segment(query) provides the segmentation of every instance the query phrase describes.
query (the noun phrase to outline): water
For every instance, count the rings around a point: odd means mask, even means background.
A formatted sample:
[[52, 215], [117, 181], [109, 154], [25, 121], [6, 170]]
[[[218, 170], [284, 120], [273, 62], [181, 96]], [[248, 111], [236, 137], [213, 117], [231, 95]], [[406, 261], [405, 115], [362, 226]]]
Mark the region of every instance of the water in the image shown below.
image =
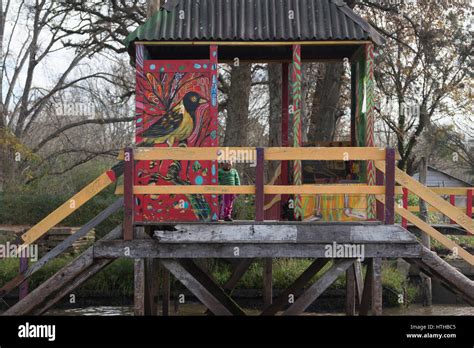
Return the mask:
[[[389, 316], [395, 315], [420, 316], [474, 316], [474, 307], [458, 305], [434, 305], [431, 307], [425, 307], [415, 304], [408, 307], [384, 308], [383, 314]], [[50, 315], [71, 316], [133, 316], [133, 306], [91, 306], [91, 307], [64, 309], [55, 309], [51, 310], [46, 314]], [[177, 314], [172, 309], [170, 315], [190, 316], [188, 315], [204, 315], [205, 307], [198, 303], [180, 305]], [[307, 315], [343, 315], [343, 313], [304, 313]], [[260, 311], [253, 309], [245, 309], [248, 315], [258, 315]]]

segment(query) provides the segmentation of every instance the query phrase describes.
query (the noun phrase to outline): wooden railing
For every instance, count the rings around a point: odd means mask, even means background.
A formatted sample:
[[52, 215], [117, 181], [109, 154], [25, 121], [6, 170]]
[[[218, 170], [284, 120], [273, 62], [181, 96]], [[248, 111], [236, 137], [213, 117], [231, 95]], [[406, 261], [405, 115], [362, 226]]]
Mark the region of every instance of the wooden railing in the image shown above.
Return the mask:
[[[466, 197], [466, 206], [458, 206], [456, 208], [465, 209], [466, 213], [468, 217], [472, 218], [473, 208], [473, 197], [474, 187], [430, 187], [431, 190], [441, 196], [449, 196], [449, 203], [456, 207], [456, 197]], [[403, 207], [411, 212], [419, 212], [419, 206], [408, 206], [408, 200], [409, 190], [405, 189], [403, 193]], [[439, 212], [439, 210], [434, 206], [429, 205], [427, 208], [429, 212]], [[406, 219], [403, 222], [404, 227], [406, 227]], [[449, 223], [453, 224], [454, 222], [451, 218]]]
[[[134, 195], [142, 194], [255, 194], [256, 221], [264, 221], [264, 194], [293, 194], [298, 195], [313, 194], [353, 194], [383, 196], [386, 203], [377, 205], [377, 218], [387, 224], [394, 224], [395, 174], [395, 153], [394, 149], [376, 148], [338, 147], [316, 147], [294, 148], [279, 147], [267, 148], [218, 148], [214, 147], [210, 148], [161, 148], [126, 148], [122, 156], [125, 162], [124, 175], [124, 239], [129, 240], [133, 239], [134, 211]], [[251, 158], [256, 161], [256, 176], [255, 185], [231, 186], [214, 185], [158, 186], [152, 186], [134, 185], [135, 161], [182, 160], [205, 160], [216, 161], [228, 159], [223, 155], [237, 153], [246, 154], [246, 159]], [[348, 184], [328, 185], [264, 185], [264, 161], [292, 161], [294, 160], [343, 161], [376, 161], [385, 163], [385, 170], [387, 174], [378, 176], [376, 185], [352, 185]]]

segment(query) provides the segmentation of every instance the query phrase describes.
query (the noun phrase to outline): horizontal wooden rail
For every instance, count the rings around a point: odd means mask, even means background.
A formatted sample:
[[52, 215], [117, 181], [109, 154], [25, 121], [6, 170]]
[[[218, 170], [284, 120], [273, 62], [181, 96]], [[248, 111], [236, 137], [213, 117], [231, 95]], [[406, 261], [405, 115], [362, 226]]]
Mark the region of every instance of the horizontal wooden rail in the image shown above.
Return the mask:
[[[385, 186], [355, 185], [301, 185], [297, 186], [293, 185], [264, 185], [264, 194], [322, 194], [341, 195], [345, 194], [364, 195], [383, 195], [385, 192]], [[178, 186], [172, 185], [170, 186], [134, 186], [133, 194], [223, 194], [255, 194], [255, 186], [249, 185], [236, 186], [208, 185], [194, 185]]]
[[[420, 211], [419, 206], [408, 206], [407, 209], [408, 211], [413, 212], [418, 212]], [[441, 212], [435, 207], [431, 207], [433, 206], [428, 205], [427, 210], [428, 208], [428, 212]], [[460, 209], [464, 209], [467, 207], [463, 206], [455, 206]]]
[[469, 190], [474, 190], [474, 187], [429, 187], [432, 191], [440, 195], [449, 195], [462, 196], [466, 196]]
[[[327, 161], [333, 161], [368, 160], [381, 161], [385, 160], [385, 148], [369, 147], [302, 147], [298, 148], [282, 147], [264, 148], [264, 157], [266, 161], [316, 160]], [[138, 148], [134, 149], [134, 156], [135, 160], [226, 160], [233, 159], [238, 162], [243, 162], [256, 161], [256, 148], [252, 147], [205, 147], [195, 148], [165, 147], [156, 147], [154, 148]], [[118, 159], [123, 159], [123, 152], [121, 152]]]
[[[346, 187], [349, 185], [304, 185], [300, 186], [284, 185], [266, 185], [267, 189], [263, 192], [266, 194], [273, 194], [277, 195], [284, 194], [290, 194], [297, 188], [299, 194], [303, 195], [324, 194], [330, 195], [335, 194], [341, 195], [348, 194], [358, 195], [369, 194], [373, 194], [375, 193], [361, 192], [352, 193], [339, 187]], [[225, 194], [229, 193], [236, 194], [255, 194], [255, 186], [251, 185], [244, 185], [240, 186], [207, 186], [213, 191], [204, 193], [219, 194]], [[149, 188], [160, 187], [165, 187], [169, 188], [164, 191], [173, 191], [174, 190], [168, 187], [204, 187], [202, 186], [134, 186], [134, 194], [176, 194], [176, 192], [172, 193], [166, 193], [162, 192], [156, 193], [141, 193], [144, 191], [148, 191]], [[124, 191], [123, 185], [118, 185], [115, 191], [115, 195], [123, 195]], [[395, 186], [395, 194], [402, 194], [402, 188], [399, 186]], [[272, 201], [265, 209], [274, 204], [282, 198], [279, 196], [274, 197], [277, 201]], [[309, 193], [307, 187], [314, 187], [318, 188], [309, 190], [313, 191], [317, 189], [318, 193], [310, 192]], [[353, 187], [362, 188], [369, 187], [366, 185], [352, 185]], [[376, 187], [377, 194], [384, 194], [379, 192], [378, 186], [370, 186], [371, 188]], [[306, 187], [301, 190], [304, 193], [300, 193], [298, 187]], [[228, 187], [232, 189], [232, 191], [240, 191], [238, 192], [230, 192]], [[333, 187], [338, 187], [337, 192], [334, 191]], [[223, 187], [222, 192], [215, 192], [220, 190]], [[187, 192], [189, 194], [193, 194], [195, 193]], [[177, 189], [181, 191], [185, 189]], [[198, 192], [203, 193], [199, 189]], [[269, 186], [273, 188], [268, 189]]]

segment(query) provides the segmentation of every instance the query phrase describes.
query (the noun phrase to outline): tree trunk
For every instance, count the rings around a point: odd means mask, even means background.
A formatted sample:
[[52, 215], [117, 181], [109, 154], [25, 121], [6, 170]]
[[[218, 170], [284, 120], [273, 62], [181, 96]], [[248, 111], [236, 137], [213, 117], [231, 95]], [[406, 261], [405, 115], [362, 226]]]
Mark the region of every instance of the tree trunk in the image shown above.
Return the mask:
[[[281, 64], [268, 64], [269, 88], [269, 95], [270, 99], [269, 104], [269, 132], [268, 147], [277, 147], [281, 146], [281, 134], [282, 92], [282, 68]], [[267, 179], [271, 179], [273, 176], [275, 171], [278, 166], [279, 162], [275, 161], [269, 161], [266, 166], [267, 170]]]
[[[424, 306], [432, 306], [432, 289], [431, 278], [420, 272], [420, 276], [422, 281], [423, 303]], [[419, 171], [419, 180], [421, 184], [426, 185], [427, 177], [427, 158], [423, 156], [420, 160]], [[427, 205], [424, 200], [420, 199], [419, 202], [420, 214], [420, 218], [427, 223], [428, 219], [428, 214]], [[429, 249], [431, 244], [430, 236], [423, 232], [421, 232], [421, 241], [424, 246]]]
[[318, 82], [313, 100], [308, 136], [308, 142], [321, 141], [332, 141], [335, 133], [339, 100], [341, 95], [343, 64], [341, 63], [327, 63], [324, 68], [325, 70], [323, 78]]
[[161, 1], [162, 0], [148, 0], [147, 9], [147, 19], [151, 17], [160, 9]]
[[224, 146], [243, 146], [247, 145], [248, 118], [249, 116], [249, 99], [251, 84], [251, 64], [242, 64], [237, 67], [232, 67], [231, 76], [231, 83], [228, 96], [226, 126], [224, 140], [223, 142]]

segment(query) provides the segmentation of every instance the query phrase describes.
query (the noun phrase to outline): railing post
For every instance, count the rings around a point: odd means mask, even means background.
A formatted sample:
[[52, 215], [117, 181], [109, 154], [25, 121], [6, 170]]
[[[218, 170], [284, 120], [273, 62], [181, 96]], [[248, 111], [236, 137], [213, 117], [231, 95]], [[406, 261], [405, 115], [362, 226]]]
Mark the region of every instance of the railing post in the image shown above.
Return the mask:
[[[378, 221], [384, 222], [385, 216], [384, 209], [384, 204], [381, 202], [377, 200], [376, 203], [376, 216]], [[376, 185], [379, 186], [383, 186], [384, 184], [384, 175], [381, 171], [377, 169], [376, 172]]]
[[466, 213], [470, 219], [471, 218], [472, 218], [473, 200], [473, 191], [472, 189], [468, 189], [467, 191], [466, 198]]
[[[408, 209], [408, 200], [409, 192], [407, 188], [402, 188], [403, 192], [403, 196], [402, 201], [403, 207], [404, 209]], [[402, 218], [402, 227], [406, 229], [407, 229], [408, 225], [408, 222], [406, 218]]]
[[395, 150], [391, 148], [386, 148], [385, 173], [386, 173], [385, 180], [385, 219], [384, 217], [385, 224], [394, 224], [395, 185]]
[[[454, 207], [456, 203], [455, 204], [455, 200], [456, 196], [452, 194], [451, 196], [450, 194], [450, 205], [451, 203]], [[456, 222], [454, 220], [450, 219], [450, 224], [455, 224]]]
[[134, 176], [134, 154], [132, 148], [126, 148], [124, 154], [124, 159], [125, 163], [124, 168], [124, 212], [123, 235], [123, 240], [133, 240], [134, 210], [134, 198], [133, 194]]
[[257, 164], [256, 167], [255, 193], [255, 205], [256, 209], [255, 220], [258, 221], [264, 221], [264, 148], [257, 148], [256, 151]]

